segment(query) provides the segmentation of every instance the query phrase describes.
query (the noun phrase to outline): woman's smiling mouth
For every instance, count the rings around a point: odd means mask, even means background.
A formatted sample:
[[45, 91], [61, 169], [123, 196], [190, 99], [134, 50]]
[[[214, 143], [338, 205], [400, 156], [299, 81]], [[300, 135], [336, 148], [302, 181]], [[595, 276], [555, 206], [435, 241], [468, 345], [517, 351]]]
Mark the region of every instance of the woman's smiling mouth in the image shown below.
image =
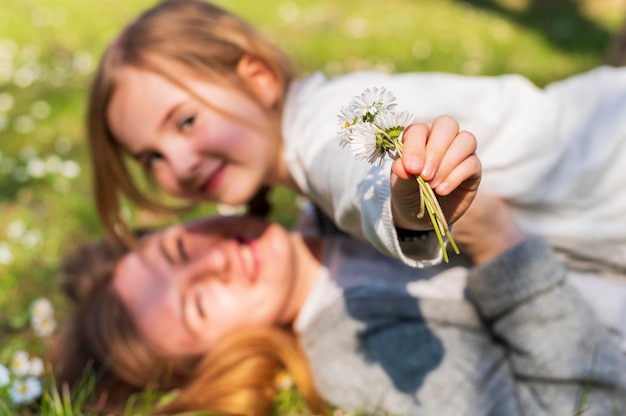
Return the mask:
[[249, 279], [251, 283], [255, 283], [258, 277], [260, 263], [256, 246], [253, 239], [243, 237], [238, 238], [240, 258], [243, 270], [246, 275]]

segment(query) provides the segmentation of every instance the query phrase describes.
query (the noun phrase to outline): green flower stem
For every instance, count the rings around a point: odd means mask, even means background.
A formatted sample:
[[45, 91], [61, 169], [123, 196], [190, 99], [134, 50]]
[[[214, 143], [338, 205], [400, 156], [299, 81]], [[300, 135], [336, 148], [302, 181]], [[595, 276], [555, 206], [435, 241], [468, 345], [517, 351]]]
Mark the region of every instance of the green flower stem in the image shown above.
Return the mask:
[[441, 232], [444, 233], [449, 228], [447, 222], [438, 202], [437, 198], [429, 184], [428, 184], [418, 175], [416, 175], [416, 179], [419, 184], [421, 189], [425, 195], [425, 199], [430, 202], [435, 215], [441, 228]]
[[417, 181], [420, 187], [420, 195], [428, 213], [442, 250], [444, 261], [448, 264], [449, 260], [444, 242], [441, 234], [445, 234], [453, 249], [456, 254], [461, 254], [449, 230], [449, 228], [437, 199], [431, 187], [419, 175], [415, 175]]
[[441, 231], [442, 230], [446, 235], [453, 249], [456, 254], [461, 254], [450, 232], [449, 231], [449, 227], [435, 195], [431, 187], [420, 177], [416, 175], [417, 179], [420, 184], [421, 188], [427, 191], [429, 195], [429, 199], [435, 211], [437, 220], [442, 227]]
[[[420, 193], [426, 207], [426, 210], [430, 218], [442, 251], [444, 261], [448, 264], [449, 260], [446, 249], [443, 239], [441, 229], [440, 231], [441, 223], [437, 221], [436, 213], [436, 209], [432, 205], [430, 201], [426, 198], [423, 190], [421, 190]], [[422, 179], [418, 177], [416, 178]]]
[[[451, 246], [456, 254], [461, 254], [449, 230], [449, 227], [435, 194], [430, 185], [423, 180], [419, 175], [415, 175], [416, 181], [418, 182], [420, 190], [420, 210], [418, 214], [418, 218], [423, 218], [425, 207], [433, 225], [434, 230], [437, 236], [442, 252], [444, 261], [448, 263], [449, 261], [443, 236], [445, 234]], [[402, 157], [403, 143], [401, 139], [395, 137], [391, 139], [394, 141], [397, 157]]]

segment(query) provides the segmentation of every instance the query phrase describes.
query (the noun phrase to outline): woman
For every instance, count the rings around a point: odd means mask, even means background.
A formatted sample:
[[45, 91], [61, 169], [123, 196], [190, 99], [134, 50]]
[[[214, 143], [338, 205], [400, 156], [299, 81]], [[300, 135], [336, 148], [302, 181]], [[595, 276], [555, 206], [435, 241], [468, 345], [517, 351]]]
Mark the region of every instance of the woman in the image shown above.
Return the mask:
[[142, 245], [132, 252], [112, 251], [99, 284], [93, 285], [85, 265], [103, 250], [82, 251], [64, 267], [71, 293], [78, 304], [72, 319], [56, 344], [53, 356], [62, 380], [76, 381], [89, 359], [102, 374], [100, 390], [115, 400], [151, 385], [163, 389], [179, 388], [174, 400], [153, 412], [171, 413], [198, 409], [230, 414], [263, 414], [269, 409], [275, 390], [273, 379], [279, 370], [286, 367], [313, 408], [320, 410], [322, 401], [348, 410], [383, 411], [389, 414], [466, 415], [573, 415], [583, 395], [587, 395], [588, 414], [620, 414], [626, 411], [626, 358], [575, 290], [565, 283], [565, 272], [543, 240], [526, 236], [511, 218], [511, 213], [501, 201], [481, 195], [456, 227], [454, 237], [475, 264], [470, 270], [463, 262], [416, 271], [364, 244], [341, 236], [321, 238], [312, 232], [288, 232], [276, 225], [247, 217], [215, 218], [167, 229], [144, 238]]

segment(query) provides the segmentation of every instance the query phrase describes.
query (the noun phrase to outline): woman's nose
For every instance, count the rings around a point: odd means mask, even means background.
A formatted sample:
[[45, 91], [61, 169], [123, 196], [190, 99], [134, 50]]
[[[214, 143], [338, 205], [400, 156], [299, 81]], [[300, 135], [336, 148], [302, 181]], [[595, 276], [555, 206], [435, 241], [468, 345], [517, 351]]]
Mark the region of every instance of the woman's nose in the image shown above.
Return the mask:
[[199, 265], [198, 274], [205, 279], [207, 278], [216, 279], [223, 283], [229, 283], [229, 267], [228, 258], [224, 250], [221, 250], [218, 246], [207, 250], [203, 255]]

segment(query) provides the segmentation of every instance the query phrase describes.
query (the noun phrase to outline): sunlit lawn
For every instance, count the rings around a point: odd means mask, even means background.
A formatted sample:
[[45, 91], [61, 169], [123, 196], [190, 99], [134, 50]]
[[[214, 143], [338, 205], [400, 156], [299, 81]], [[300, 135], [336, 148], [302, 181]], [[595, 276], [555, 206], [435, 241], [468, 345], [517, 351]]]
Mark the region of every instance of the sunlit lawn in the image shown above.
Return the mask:
[[[62, 322], [64, 302], [55, 285], [55, 269], [62, 255], [81, 241], [97, 237], [101, 233], [91, 201], [90, 184], [84, 144], [83, 119], [86, 88], [96, 62], [104, 46], [131, 16], [154, 2], [146, 0], [0, 0], [0, 364], [8, 365], [15, 352], [24, 350], [35, 357], [44, 353], [45, 339], [35, 335], [29, 324], [29, 306], [37, 297], [47, 297], [55, 304], [56, 319]], [[540, 85], [592, 68], [602, 63], [609, 41], [626, 14], [626, 0], [591, 0], [580, 2], [560, 0], [472, 0], [468, 1], [436, 0], [336, 1], [222, 0], [218, 2], [245, 16], [290, 52], [301, 74], [321, 69], [331, 75], [359, 69], [377, 69], [383, 71], [443, 71], [467, 74], [488, 75], [514, 72], [523, 74]], [[288, 192], [279, 192], [275, 197], [277, 208], [274, 217], [288, 226], [296, 214]], [[212, 211], [206, 207], [191, 214], [198, 215]], [[0, 402], [7, 387], [0, 387]]]

